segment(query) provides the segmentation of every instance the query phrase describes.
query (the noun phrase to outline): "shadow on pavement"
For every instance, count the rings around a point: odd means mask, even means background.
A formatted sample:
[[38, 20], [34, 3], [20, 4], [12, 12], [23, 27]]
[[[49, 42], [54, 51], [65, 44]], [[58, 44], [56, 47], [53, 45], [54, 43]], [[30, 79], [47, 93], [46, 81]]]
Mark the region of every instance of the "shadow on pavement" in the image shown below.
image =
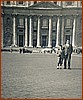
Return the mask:
[[82, 70], [82, 68], [71, 68], [71, 70]]

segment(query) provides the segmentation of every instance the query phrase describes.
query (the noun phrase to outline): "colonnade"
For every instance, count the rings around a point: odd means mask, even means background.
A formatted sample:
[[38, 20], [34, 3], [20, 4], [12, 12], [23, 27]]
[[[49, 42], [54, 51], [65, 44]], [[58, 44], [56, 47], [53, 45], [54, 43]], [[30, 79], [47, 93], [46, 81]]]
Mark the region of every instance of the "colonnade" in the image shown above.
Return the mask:
[[[49, 24], [48, 37], [48, 47], [49, 47], [53, 46], [51, 45], [52, 43], [51, 44], [52, 40], [51, 38], [52, 26], [51, 28], [52, 24], [52, 19], [53, 18], [49, 17], [49, 22], [48, 26]], [[30, 24], [29, 29], [29, 47], [33, 47], [32, 42], [32, 18], [30, 15], [29, 20], [29, 26]], [[40, 42], [40, 17], [39, 15], [37, 22], [38, 26], [37, 24], [37, 47], [41, 47]], [[16, 46], [16, 40], [17, 42], [16, 37], [16, 28], [15, 30], [16, 26], [16, 18], [17, 17], [13, 16], [13, 45]], [[59, 44], [59, 40], [60, 28], [60, 20], [61, 20], [59, 16], [56, 17], [58, 17], [57, 20], [57, 28], [56, 41], [56, 46], [60, 45]], [[28, 31], [27, 27], [28, 29], [27, 25], [28, 27], [27, 18], [26, 16], [25, 18], [25, 40], [24, 38], [25, 42], [24, 43], [26, 44], [24, 44], [27, 48], [28, 44], [27, 46], [28, 42], [27, 44], [28, 41], [28, 37], [27, 39], [28, 32], [26, 31]], [[75, 46], [75, 35], [76, 25], [75, 27], [76, 23], [76, 18], [75, 16], [73, 23], [73, 30], [72, 41], [72, 45]], [[63, 44], [64, 38], [63, 40], [64, 36], [63, 37], [64, 33], [64, 17], [62, 20], [62, 27], [61, 40], [61, 44]]]

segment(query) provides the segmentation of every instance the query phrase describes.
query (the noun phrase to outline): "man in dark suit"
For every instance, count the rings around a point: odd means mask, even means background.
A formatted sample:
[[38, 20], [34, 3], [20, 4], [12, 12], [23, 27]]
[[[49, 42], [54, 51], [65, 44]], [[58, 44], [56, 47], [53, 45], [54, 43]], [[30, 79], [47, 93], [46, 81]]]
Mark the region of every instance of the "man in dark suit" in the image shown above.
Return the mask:
[[68, 69], [70, 69], [71, 56], [73, 49], [72, 45], [70, 43], [68, 39], [67, 41], [64, 47], [65, 47], [65, 53], [64, 64], [64, 68], [65, 70], [68, 64]]

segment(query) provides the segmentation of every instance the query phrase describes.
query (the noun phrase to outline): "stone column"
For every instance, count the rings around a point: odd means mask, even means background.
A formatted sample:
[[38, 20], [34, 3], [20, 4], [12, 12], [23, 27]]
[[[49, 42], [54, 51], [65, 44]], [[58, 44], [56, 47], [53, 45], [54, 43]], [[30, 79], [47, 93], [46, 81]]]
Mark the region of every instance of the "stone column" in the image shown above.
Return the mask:
[[16, 1], [14, 1], [15, 3], [16, 6]]
[[30, 16], [30, 21], [29, 32], [29, 47], [32, 47], [32, 18]]
[[57, 32], [56, 43], [56, 48], [59, 44], [58, 41], [60, 30], [60, 18], [58, 16], [57, 25]]
[[14, 15], [13, 17], [13, 46], [16, 46], [16, 25], [15, 27], [16, 23], [16, 19]]
[[60, 7], [61, 5], [61, 1], [59, 1], [57, 2]]
[[78, 1], [74, 1], [76, 2], [74, 3], [77, 8], [78, 5]]
[[26, 7], [28, 7], [28, 1], [26, 1]]
[[80, 4], [80, 2], [82, 1], [77, 1], [78, 3], [78, 7], [82, 6]]
[[13, 1], [10, 1], [11, 6], [13, 6]]
[[75, 32], [76, 28], [75, 30], [76, 24], [76, 18], [74, 16], [73, 27], [73, 32], [72, 43], [73, 48], [75, 45]]
[[51, 47], [51, 16], [49, 19], [49, 29], [48, 40], [48, 47]]
[[34, 3], [34, 1], [31, 1], [31, 5], [35, 4]]
[[64, 42], [64, 16], [62, 16], [62, 30], [61, 39], [61, 43], [63, 46]]
[[40, 18], [38, 16], [38, 24], [37, 35], [37, 47], [41, 47], [40, 44]]
[[25, 47], [27, 47], [27, 16], [25, 19]]
[[11, 6], [16, 6], [16, 1], [11, 1]]

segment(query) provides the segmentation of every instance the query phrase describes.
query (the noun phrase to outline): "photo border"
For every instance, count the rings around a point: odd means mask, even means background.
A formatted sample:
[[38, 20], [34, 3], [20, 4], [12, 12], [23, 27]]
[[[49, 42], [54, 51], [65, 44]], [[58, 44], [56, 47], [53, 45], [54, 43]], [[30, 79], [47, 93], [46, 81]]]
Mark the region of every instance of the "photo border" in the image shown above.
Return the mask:
[[[2, 55], [1, 51], [2, 47], [1, 48], [2, 37], [1, 39], [2, 35], [1, 32], [2, 34], [2, 28], [1, 28], [0, 29], [0, 100], [83, 100], [83, 84], [82, 87], [82, 98], [78, 99], [80, 98], [1, 98], [1, 89], [2, 91], [1, 85], [2, 81], [1, 83], [2, 77], [1, 78], [2, 69]], [[67, 0], [4, 0], [5, 1], [69, 1]], [[82, 85], [83, 83], [83, 51], [82, 53]], [[82, 23], [82, 48], [83, 46], [83, 21]], [[1, 5], [1, 1], [4, 1], [2, 0], [0, 0], [0, 16], [2, 17], [1, 11], [2, 13]], [[82, 22], [83, 20], [83, 2], [82, 3]], [[81, 1], [83, 0], [69, 0], [70, 1]], [[0, 19], [0, 23], [1, 23], [2, 23], [1, 17]], [[1, 26], [1, 24], [0, 25], [0, 28]]]

